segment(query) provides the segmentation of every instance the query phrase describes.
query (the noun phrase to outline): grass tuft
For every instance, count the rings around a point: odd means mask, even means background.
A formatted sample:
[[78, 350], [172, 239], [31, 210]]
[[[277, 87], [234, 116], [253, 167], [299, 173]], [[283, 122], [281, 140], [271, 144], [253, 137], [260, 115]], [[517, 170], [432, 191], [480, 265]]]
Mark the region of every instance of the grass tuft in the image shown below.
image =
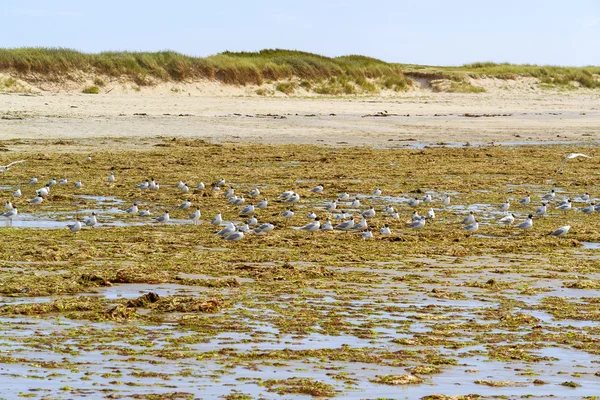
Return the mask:
[[89, 87], [85, 87], [82, 91], [82, 93], [89, 94], [99, 94], [99, 87], [97, 86], [87, 86]]

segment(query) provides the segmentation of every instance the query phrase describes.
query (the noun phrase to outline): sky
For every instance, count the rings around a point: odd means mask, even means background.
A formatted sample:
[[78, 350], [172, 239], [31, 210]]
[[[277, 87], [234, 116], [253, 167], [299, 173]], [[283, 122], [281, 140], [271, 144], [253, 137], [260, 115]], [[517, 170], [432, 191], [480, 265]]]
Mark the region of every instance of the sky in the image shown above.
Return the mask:
[[229, 0], [225, 1], [183, 0], [118, 0], [87, 1], [83, 0], [0, 0], [0, 47], [65, 47], [87, 52], [124, 50], [139, 51], [173, 50], [193, 56], [206, 56], [225, 51], [255, 51], [267, 48], [295, 49], [330, 56], [354, 54], [366, 55], [390, 62], [435, 65], [459, 65], [479, 61], [561, 65], [600, 65], [600, 0], [507, 0], [499, 1], [443, 0], [379, 1], [335, 0]]

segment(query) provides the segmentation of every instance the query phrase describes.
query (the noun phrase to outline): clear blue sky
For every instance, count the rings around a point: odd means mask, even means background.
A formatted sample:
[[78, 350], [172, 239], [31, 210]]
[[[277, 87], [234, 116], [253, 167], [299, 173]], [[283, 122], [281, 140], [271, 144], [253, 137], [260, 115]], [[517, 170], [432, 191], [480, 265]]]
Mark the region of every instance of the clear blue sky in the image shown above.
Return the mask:
[[396, 62], [442, 65], [454, 65], [478, 61], [571, 65], [600, 65], [600, 0], [507, 0], [499, 1], [443, 0], [379, 1], [333, 0], [242, 0], [212, 1], [174, 0], [169, 1], [109, 0], [94, 1], [80, 0], [0, 0], [0, 47], [41, 46], [66, 47], [88, 52], [108, 50], [160, 50], [169, 49], [196, 56], [206, 56], [226, 50], [237, 51], [252, 51], [267, 48], [297, 49], [332, 56], [351, 54], [361, 54]]

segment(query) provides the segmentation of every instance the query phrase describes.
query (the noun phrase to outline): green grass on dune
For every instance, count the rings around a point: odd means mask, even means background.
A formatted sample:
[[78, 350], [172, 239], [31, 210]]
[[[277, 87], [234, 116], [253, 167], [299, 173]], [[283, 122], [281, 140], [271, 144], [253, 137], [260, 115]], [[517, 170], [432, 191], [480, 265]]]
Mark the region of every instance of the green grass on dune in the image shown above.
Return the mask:
[[600, 88], [600, 67], [573, 67], [503, 64], [481, 62], [459, 66], [428, 66], [387, 62], [366, 56], [354, 55], [331, 57], [300, 51], [276, 49], [267, 49], [256, 52], [233, 52], [227, 51], [207, 57], [194, 57], [171, 51], [147, 52], [105, 52], [93, 54], [60, 48], [15, 48], [0, 50], [0, 71], [11, 72], [28, 81], [59, 81], [65, 79], [77, 79], [80, 73], [119, 78], [127, 77], [140, 86], [152, 85], [160, 81], [190, 81], [200, 79], [216, 80], [227, 84], [242, 85], [295, 80], [300, 84], [276, 89], [290, 95], [299, 87], [319, 93], [332, 95], [366, 93], [376, 93], [384, 88], [402, 92], [413, 84], [411, 78], [446, 79], [459, 83], [466, 82], [467, 78], [495, 77], [502, 79], [515, 79], [521, 76], [536, 77], [542, 84], [558, 86], [572, 86], [575, 81], [579, 87]]
[[380, 79], [393, 82], [396, 86], [406, 88], [411, 82], [404, 77], [400, 65], [387, 63], [376, 59], [360, 56], [348, 56], [332, 58], [304, 52], [284, 50], [265, 50], [258, 52], [226, 52], [204, 58], [193, 57], [170, 51], [152, 52], [104, 52], [96, 54], [88, 54], [68, 49], [52, 48], [20, 48], [18, 49], [0, 49], [0, 70], [14, 71], [22, 75], [43, 75], [44, 79], [63, 76], [70, 73], [82, 71], [87, 73], [102, 74], [114, 77], [128, 76], [141, 86], [151, 83], [149, 79], [181, 81], [203, 78], [220, 81], [229, 84], [262, 84], [266, 81], [290, 80], [296, 78], [313, 82], [327, 84], [341, 78], [354, 82], [360, 87], [367, 79]]
[[409, 76], [422, 76], [443, 79], [460, 80], [461, 77], [470, 77], [474, 78], [491, 77], [509, 80], [513, 80], [519, 77], [533, 77], [539, 79], [540, 83], [560, 86], [571, 85], [576, 81], [580, 86], [588, 88], [600, 88], [600, 67], [596, 66], [578, 67], [520, 64], [484, 62], [478, 62], [459, 66], [449, 66], [445, 67], [439, 66], [407, 65], [403, 65], [405, 73]]

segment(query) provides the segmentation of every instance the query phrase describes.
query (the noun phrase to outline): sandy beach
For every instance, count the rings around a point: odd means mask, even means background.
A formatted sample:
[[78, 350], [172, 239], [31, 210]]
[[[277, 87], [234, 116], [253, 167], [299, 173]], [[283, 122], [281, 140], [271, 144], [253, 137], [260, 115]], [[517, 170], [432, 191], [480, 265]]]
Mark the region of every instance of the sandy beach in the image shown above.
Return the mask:
[[0, 94], [0, 140], [17, 139], [68, 139], [129, 138], [135, 142], [160, 137], [196, 138], [214, 142], [303, 143], [343, 146], [367, 145], [377, 147], [419, 147], [425, 144], [503, 143], [528, 144], [575, 142], [591, 142], [599, 139], [600, 113], [600, 96], [595, 92], [582, 89], [574, 91], [555, 91], [527, 90], [522, 85], [504, 89], [494, 82], [486, 84], [488, 92], [475, 94], [436, 93], [426, 90], [416, 90], [373, 97], [287, 97], [283, 95], [270, 97], [252, 95], [252, 88], [234, 87], [212, 83], [189, 85], [176, 92], [163, 87], [96, 95], [64, 92], [40, 91], [36, 94]]

